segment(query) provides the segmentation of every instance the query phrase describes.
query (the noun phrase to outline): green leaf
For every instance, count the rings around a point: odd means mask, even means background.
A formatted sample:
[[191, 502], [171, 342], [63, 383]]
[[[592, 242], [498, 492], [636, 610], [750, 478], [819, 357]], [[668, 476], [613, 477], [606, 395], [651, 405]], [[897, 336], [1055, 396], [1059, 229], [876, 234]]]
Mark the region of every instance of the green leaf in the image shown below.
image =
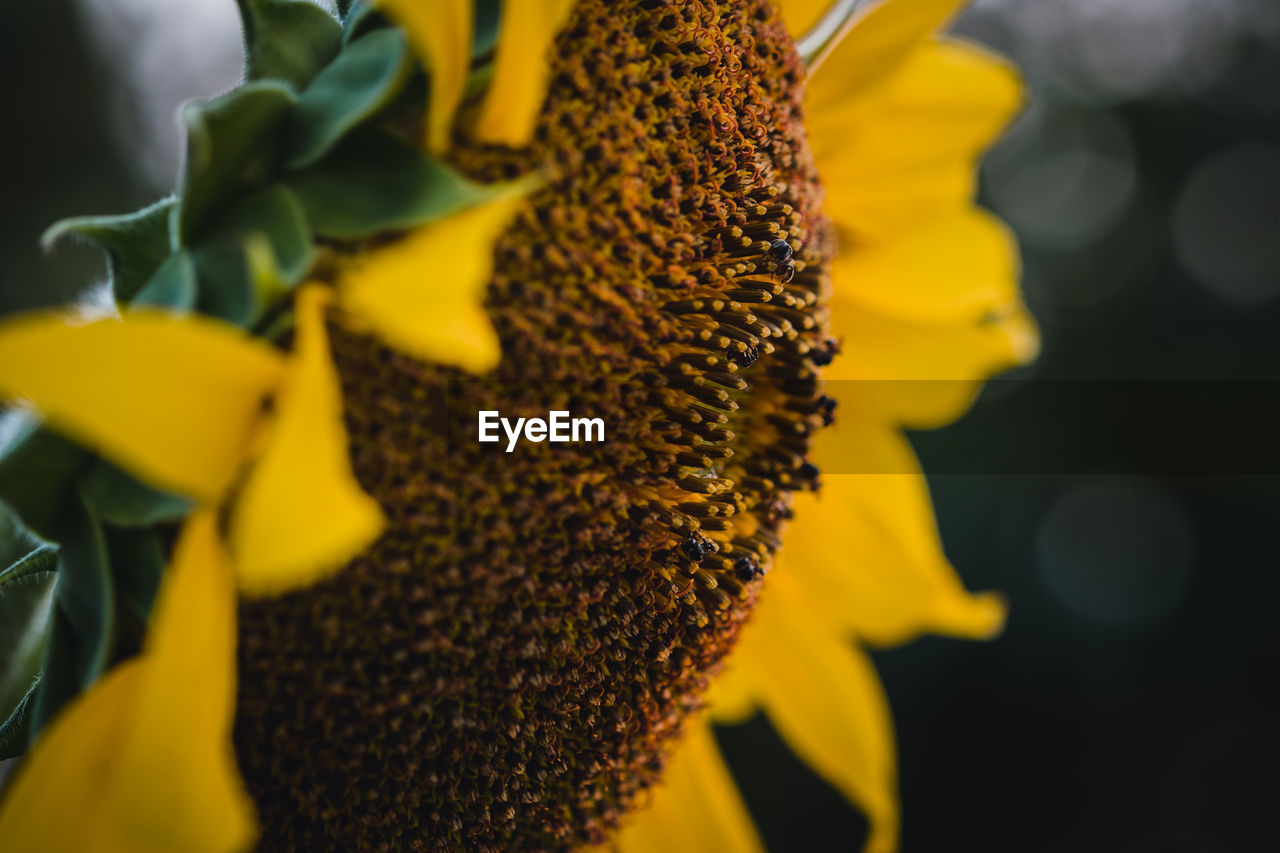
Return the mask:
[[86, 498], [98, 513], [104, 522], [126, 528], [141, 528], [182, 519], [192, 510], [193, 504], [188, 498], [158, 490], [141, 482], [131, 475], [104, 459], [99, 458], [94, 461], [80, 479], [80, 484]]
[[63, 705], [100, 676], [111, 657], [115, 615], [115, 603], [107, 549], [100, 518], [78, 490], [68, 503], [58, 538], [60, 546], [52, 625], [43, 666], [44, 675], [32, 711], [32, 733], [37, 733]]
[[353, 134], [317, 165], [285, 179], [298, 195], [315, 234], [338, 239], [359, 239], [385, 231], [400, 230], [444, 217], [487, 198], [492, 191], [471, 183], [446, 165], [410, 144], [371, 128]]
[[281, 131], [296, 100], [291, 89], [279, 83], [258, 81], [247, 83], [227, 94], [204, 103], [188, 105], [183, 111], [188, 137], [176, 231], [181, 245], [188, 245], [219, 209], [231, 199], [238, 198], [271, 182], [279, 166], [281, 145]]
[[31, 697], [26, 709], [26, 724], [31, 738], [37, 735], [65, 704], [79, 694], [84, 686], [78, 676], [78, 654], [79, 642], [75, 629], [64, 612], [56, 606], [56, 588], [55, 584], [55, 605], [52, 609], [39, 687]]
[[243, 23], [246, 45], [246, 80], [279, 79], [289, 83], [299, 90], [305, 88], [320, 70], [336, 56], [341, 45], [343, 33], [342, 27], [333, 16], [315, 4], [301, 0], [237, 0]]
[[112, 288], [115, 299], [120, 302], [129, 302], [171, 252], [170, 220], [171, 212], [177, 205], [177, 199], [169, 198], [134, 213], [116, 216], [82, 217], [61, 220], [47, 229], [40, 240], [46, 252], [67, 234], [79, 235], [98, 245], [107, 255]]
[[155, 531], [135, 529], [128, 530], [106, 526], [105, 531], [117, 602], [117, 651], [125, 656], [141, 651], [143, 640], [166, 563], [166, 552], [160, 536]]
[[183, 250], [173, 254], [159, 266], [143, 288], [139, 290], [133, 301], [133, 306], [152, 306], [188, 310], [194, 306], [197, 298], [197, 281], [195, 265], [189, 252]]
[[401, 88], [411, 69], [410, 54], [404, 33], [395, 29], [384, 29], [372, 32], [355, 40], [319, 75], [299, 98], [290, 129], [288, 165], [296, 169], [313, 163], [329, 151], [348, 132], [387, 104]]
[[501, 0], [475, 0], [474, 16], [474, 30], [472, 54], [473, 58], [483, 57], [493, 52], [496, 47], [499, 34], [501, 18]]
[[92, 458], [90, 453], [42, 425], [36, 418], [25, 412], [13, 411], [0, 418], [0, 500], [9, 506], [25, 526], [45, 540], [56, 541], [56, 534], [64, 506], [70, 496], [75, 477]]
[[5, 721], [0, 727], [0, 757], [9, 757], [22, 751], [26, 744], [26, 709], [39, 678], [40, 666], [45, 653], [56, 578], [57, 549], [44, 544], [0, 572], [0, 649], [4, 650], [0, 664], [0, 715]]

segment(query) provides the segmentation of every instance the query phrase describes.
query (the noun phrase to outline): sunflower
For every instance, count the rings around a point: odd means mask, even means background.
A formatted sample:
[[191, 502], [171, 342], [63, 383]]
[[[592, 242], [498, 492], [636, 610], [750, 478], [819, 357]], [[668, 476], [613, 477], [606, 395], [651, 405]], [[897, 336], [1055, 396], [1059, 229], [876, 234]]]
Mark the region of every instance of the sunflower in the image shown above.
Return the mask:
[[[1020, 87], [1005, 64], [971, 47], [935, 38], [957, 0], [885, 0], [881, 3], [684, 0], [340, 3], [338, 16], [294, 0], [239, 0], [247, 37], [245, 83], [228, 95], [187, 108], [188, 152], [178, 194], [131, 216], [73, 219], [51, 228], [50, 241], [76, 233], [106, 248], [117, 311], [107, 318], [49, 311], [0, 323], [0, 392], [27, 402], [7, 415], [0, 496], [17, 519], [0, 588], [37, 644], [6, 664], [21, 686], [0, 737], [6, 755], [26, 754], [0, 804], [0, 839], [19, 850], [561, 849], [592, 845], [738, 850], [761, 846], [715, 744], [711, 725], [763, 710], [796, 752], [869, 816], [869, 851], [897, 847], [893, 738], [886, 703], [863, 644], [897, 644], [925, 631], [986, 638], [1001, 628], [1001, 599], [967, 593], [942, 556], [925, 485], [901, 428], [942, 424], [967, 408], [984, 376], [1032, 356], [1036, 335], [1016, 292], [1016, 251], [1001, 225], [973, 206], [974, 163], [1020, 103]], [[497, 448], [476, 440], [476, 414], [571, 411], [600, 417], [607, 440]]]

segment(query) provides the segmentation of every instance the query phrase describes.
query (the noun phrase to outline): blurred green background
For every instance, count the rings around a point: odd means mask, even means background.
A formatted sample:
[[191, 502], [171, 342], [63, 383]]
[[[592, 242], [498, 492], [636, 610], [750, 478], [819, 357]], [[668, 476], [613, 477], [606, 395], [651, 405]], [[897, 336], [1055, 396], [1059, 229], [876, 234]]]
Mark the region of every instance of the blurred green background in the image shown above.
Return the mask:
[[[1230, 379], [1280, 379], [1280, 4], [1270, 0], [978, 0], [957, 30], [1012, 56], [1022, 65], [1032, 93], [1032, 107], [983, 168], [983, 199], [1017, 230], [1023, 247], [1026, 297], [1044, 330], [1040, 361], [993, 384], [970, 416], [945, 430], [914, 437], [930, 477], [947, 552], [972, 589], [1004, 589], [1013, 603], [1008, 632], [992, 645], [929, 639], [876, 654], [899, 727], [905, 851], [1254, 851], [1268, 848], [1268, 815], [1280, 792], [1275, 601], [1280, 593], [1280, 494], [1274, 473], [1214, 469], [1217, 450], [1239, 441], [1230, 407], [1207, 405], [1195, 389]], [[37, 247], [42, 228], [63, 216], [134, 210], [169, 191], [179, 159], [178, 104], [234, 86], [240, 69], [238, 25], [232, 0], [2, 0], [8, 40], [0, 65], [7, 87], [0, 161], [0, 312], [65, 301], [104, 273], [96, 250], [67, 244], [46, 258]], [[772, 850], [854, 849], [864, 829], [858, 816], [796, 762], [761, 720], [721, 732], [735, 771]], [[970, 463], [999, 447], [1017, 458], [1053, 459], [1053, 436], [1100, 442], [1119, 425], [1164, 449], [1156, 462], [1147, 454], [1017, 472], [984, 473]], [[1182, 411], [1153, 411], [1141, 400], [1082, 394], [1069, 412], [1043, 404], [1049, 381], [1100, 382], [1113, 379], [1178, 381], [1188, 397]]]

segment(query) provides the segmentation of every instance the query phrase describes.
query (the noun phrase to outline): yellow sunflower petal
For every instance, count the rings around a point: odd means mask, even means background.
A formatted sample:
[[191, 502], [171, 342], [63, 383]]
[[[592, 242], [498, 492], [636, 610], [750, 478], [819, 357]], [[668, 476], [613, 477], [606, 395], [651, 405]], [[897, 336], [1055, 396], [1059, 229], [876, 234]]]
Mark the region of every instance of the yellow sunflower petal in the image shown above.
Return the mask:
[[789, 33], [796, 39], [811, 30], [827, 10], [834, 4], [837, 0], [779, 0], [778, 4]]
[[833, 633], [821, 620], [815, 620], [809, 602], [798, 594], [797, 580], [777, 571], [746, 633], [736, 664], [748, 668], [758, 697], [770, 720], [793, 752], [865, 813], [871, 825], [865, 853], [888, 853], [896, 849], [898, 834], [898, 807], [895, 748], [890, 712], [878, 677], [867, 655]]
[[706, 697], [708, 713], [714, 722], [728, 724], [734, 724], [746, 722], [758, 710], [758, 704], [754, 695], [750, 681], [741, 669], [730, 665], [712, 683]]
[[428, 149], [438, 155], [448, 150], [450, 144], [453, 119], [463, 95], [470, 67], [470, 52], [473, 39], [474, 16], [472, 0], [380, 0], [379, 5], [405, 29], [415, 52], [427, 66], [430, 78], [430, 95], [426, 124]]
[[518, 147], [526, 146], [532, 138], [536, 122], [545, 98], [550, 71], [547, 53], [556, 36], [566, 21], [574, 5], [574, 0], [505, 0], [502, 11], [501, 31], [496, 54], [493, 75], [483, 101], [469, 123], [470, 134], [480, 141]]
[[324, 308], [329, 293], [318, 286], [308, 286], [299, 293], [296, 303], [297, 332], [287, 383], [279, 396], [276, 422], [261, 458], [256, 463], [233, 509], [230, 536], [240, 587], [251, 594], [275, 593], [314, 582], [342, 566], [379, 535], [384, 521], [379, 505], [361, 489], [351, 470], [338, 375], [332, 363], [324, 322]]
[[640, 810], [618, 836], [613, 846], [621, 853], [700, 853], [719, 850], [747, 853], [764, 850], [730, 773], [722, 758], [709, 722], [704, 718], [690, 720], [650, 804]]
[[989, 638], [1002, 629], [1005, 609], [999, 595], [970, 595], [943, 554], [926, 482], [911, 447], [895, 428], [843, 416], [814, 454], [820, 465], [832, 471], [862, 470], [874, 473], [825, 475], [819, 494], [796, 494], [795, 517], [778, 557], [777, 574], [793, 575], [804, 588], [814, 592], [813, 607], [831, 623], [879, 645], [898, 644], [927, 631], [971, 638]]
[[31, 400], [50, 423], [156, 485], [208, 502], [218, 500], [240, 467], [264, 398], [281, 380], [284, 359], [279, 353], [224, 323], [196, 317], [176, 317], [150, 311], [81, 324], [55, 313], [28, 315], [0, 325], [0, 393]]
[[849, 241], [877, 241], [941, 213], [967, 207], [973, 198], [977, 159], [1022, 103], [1022, 88], [1012, 67], [980, 50], [957, 42], [925, 42], [877, 86], [849, 98], [843, 68], [823, 66], [806, 96], [809, 138], [827, 193], [826, 211], [847, 234], [842, 236], [842, 250], [853, 248]]
[[856, 90], [879, 81], [897, 69], [915, 47], [932, 33], [940, 29], [966, 0], [885, 0], [862, 15], [813, 76], [806, 100], [814, 110], [845, 100]]
[[1018, 263], [1014, 240], [1001, 221], [981, 210], [972, 208], [932, 220], [891, 240], [841, 252], [834, 261], [833, 282], [842, 300], [856, 303], [888, 316], [927, 323], [972, 322], [1018, 300]]
[[[832, 305], [832, 329], [843, 344], [843, 354], [825, 371], [830, 383], [829, 394], [839, 400], [842, 412], [858, 411], [892, 423], [927, 429], [952, 421], [968, 410], [983, 380], [1001, 370], [1029, 361], [1038, 353], [1039, 337], [1034, 321], [1019, 302], [990, 307], [985, 314], [954, 322], [920, 322], [871, 310], [844, 292], [841, 275], [847, 272], [838, 261]], [[985, 254], [978, 251], [952, 259], [958, 264], [952, 272], [964, 289], [966, 282], [981, 282]], [[877, 283], [884, 288], [901, 288], [909, 282], [887, 278]], [[993, 278], [989, 291], [996, 291], [1003, 285]], [[998, 263], [991, 276], [1005, 276]], [[960, 267], [964, 261], [975, 261], [974, 267]]]
[[235, 603], [231, 571], [218, 539], [212, 510], [200, 510], [188, 520], [162, 588], [143, 655], [117, 667], [71, 705], [42, 733], [0, 806], [0, 836], [10, 850], [83, 850], [104, 853], [230, 853], [248, 848], [255, 834], [252, 808], [235, 766], [231, 737], [235, 695]]
[[506, 195], [439, 222], [423, 226], [401, 240], [351, 263], [338, 281], [340, 303], [354, 325], [370, 329], [394, 347], [422, 359], [457, 366], [477, 374], [495, 367], [500, 357], [499, 343], [482, 304], [483, 292], [492, 273], [494, 242], [514, 215], [519, 198]]

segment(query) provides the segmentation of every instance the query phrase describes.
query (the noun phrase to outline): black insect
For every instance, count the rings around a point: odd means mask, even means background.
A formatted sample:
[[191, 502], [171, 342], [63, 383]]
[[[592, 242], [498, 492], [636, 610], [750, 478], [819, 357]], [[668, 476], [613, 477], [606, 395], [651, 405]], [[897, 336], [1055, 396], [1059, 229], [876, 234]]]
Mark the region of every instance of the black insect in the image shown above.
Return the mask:
[[829, 426], [833, 424], [835, 419], [835, 412], [838, 404], [836, 400], [826, 395], [822, 395], [818, 401], [818, 410], [822, 417], [824, 425]]
[[793, 252], [792, 248], [787, 241], [780, 239], [775, 239], [770, 244], [765, 256], [775, 264], [781, 264], [787, 262], [792, 258]]
[[840, 351], [839, 342], [832, 338], [828, 338], [821, 347], [816, 347], [810, 352], [809, 356], [814, 365], [819, 366], [826, 366], [832, 363], [835, 357]]
[[680, 548], [684, 555], [694, 562], [699, 562], [708, 555], [716, 553], [718, 547], [714, 542], [699, 534], [695, 533], [689, 536], [681, 543]]
[[776, 239], [770, 243], [764, 257], [773, 265], [774, 274], [779, 275], [783, 283], [788, 283], [794, 278], [795, 270], [792, 247], [786, 240]]
[[757, 348], [753, 346], [747, 346], [744, 351], [731, 353], [730, 358], [737, 364], [742, 367], [749, 367], [756, 362], [759, 356], [759, 352]]
[[747, 583], [762, 577], [764, 573], [756, 558], [749, 556], [744, 556], [735, 561], [733, 567], [735, 575], [742, 583]]

